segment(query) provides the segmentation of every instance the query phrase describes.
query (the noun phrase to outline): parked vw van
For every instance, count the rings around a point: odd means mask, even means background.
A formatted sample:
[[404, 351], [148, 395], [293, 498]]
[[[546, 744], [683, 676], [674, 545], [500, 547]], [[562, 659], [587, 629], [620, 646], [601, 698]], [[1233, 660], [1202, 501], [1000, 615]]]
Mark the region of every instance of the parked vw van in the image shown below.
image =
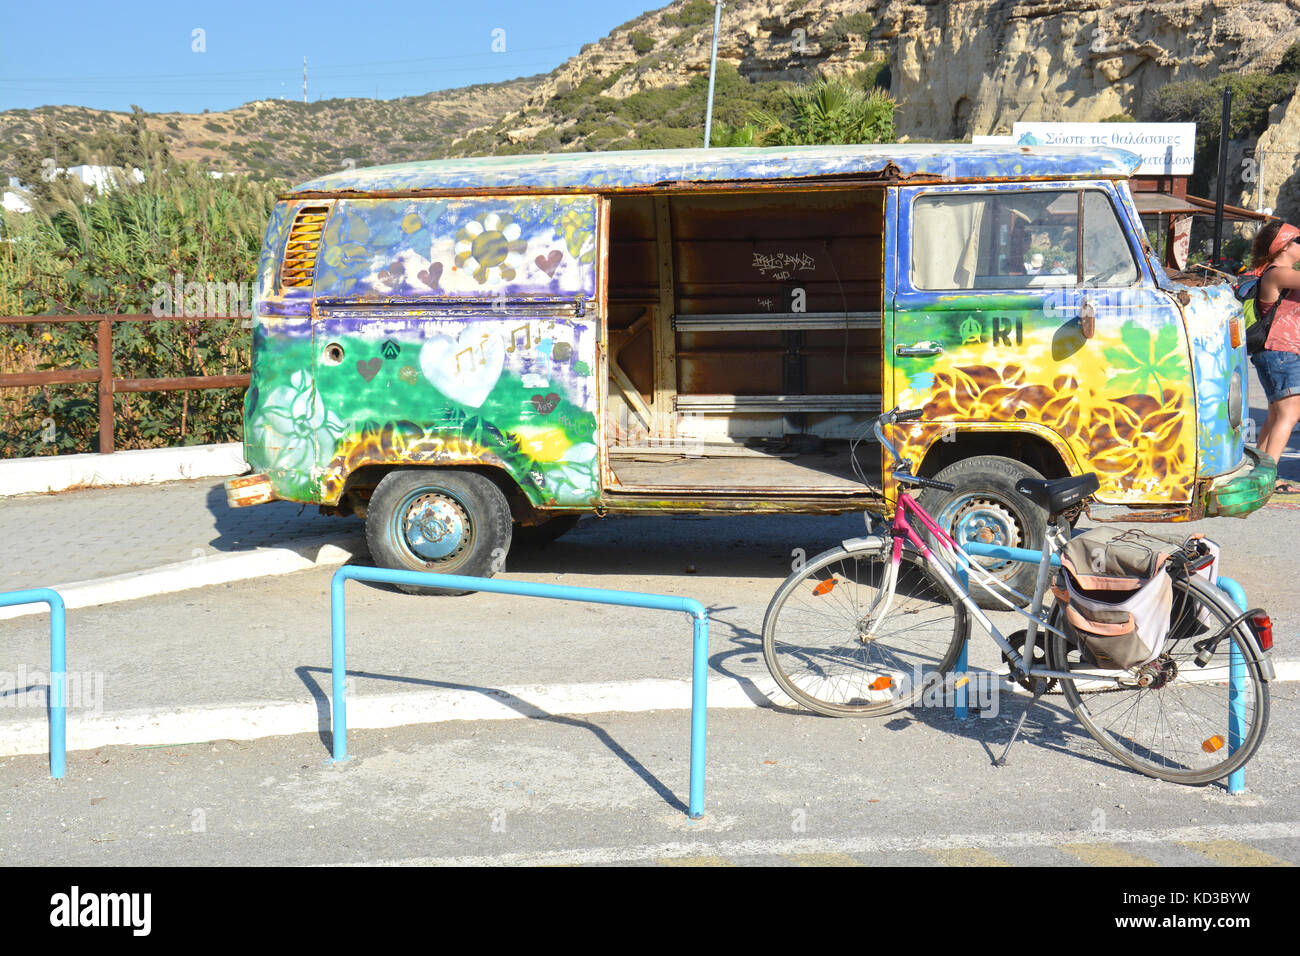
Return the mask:
[[[1229, 287], [1183, 288], [1170, 282], [1149, 246], [1125, 182], [1139, 158], [1116, 149], [903, 145], [586, 153], [423, 162], [335, 173], [302, 185], [277, 202], [260, 259], [252, 377], [245, 408], [245, 454], [255, 473], [227, 483], [232, 506], [287, 499], [365, 518], [372, 556], [381, 566], [484, 575], [499, 567], [514, 534], [561, 533], [580, 514], [887, 511], [895, 490], [878, 446], [858, 447], [871, 487], [853, 473], [849, 442], [884, 407], [924, 408], [925, 416], [899, 436], [919, 473], [956, 484], [955, 493], [927, 492], [927, 506], [961, 537], [1037, 548], [1044, 530], [1041, 515], [1012, 491], [1017, 478], [1098, 472], [1101, 502], [1125, 506], [1130, 519], [1171, 521], [1250, 513], [1268, 500], [1276, 465], [1243, 442], [1244, 320]], [[1034, 569], [999, 568], [1011, 583]]]

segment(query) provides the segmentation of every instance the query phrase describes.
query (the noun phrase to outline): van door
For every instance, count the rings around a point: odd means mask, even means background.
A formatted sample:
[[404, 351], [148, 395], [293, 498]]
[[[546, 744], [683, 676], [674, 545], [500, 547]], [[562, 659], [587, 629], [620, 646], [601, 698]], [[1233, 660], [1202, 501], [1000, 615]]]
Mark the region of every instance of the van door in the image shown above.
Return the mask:
[[326, 503], [336, 502], [350, 473], [362, 465], [392, 463], [489, 466], [504, 469], [535, 507], [588, 506], [599, 491], [601, 445], [598, 376], [602, 203], [597, 196], [339, 199], [325, 227], [316, 273], [313, 331], [317, 412], [338, 430], [321, 449], [317, 464]]
[[1055, 447], [1069, 472], [1096, 471], [1101, 481], [1100, 501], [1129, 504], [1177, 504], [1191, 501], [1195, 475], [1195, 404], [1187, 343], [1177, 306], [1156, 284], [1122, 224], [1113, 183], [1062, 183], [1025, 185], [908, 187], [900, 190], [897, 224], [898, 248], [889, 403], [925, 408], [927, 427], [917, 428], [908, 452], [919, 465], [931, 443], [941, 438], [959, 441], [968, 432], [1032, 433]]

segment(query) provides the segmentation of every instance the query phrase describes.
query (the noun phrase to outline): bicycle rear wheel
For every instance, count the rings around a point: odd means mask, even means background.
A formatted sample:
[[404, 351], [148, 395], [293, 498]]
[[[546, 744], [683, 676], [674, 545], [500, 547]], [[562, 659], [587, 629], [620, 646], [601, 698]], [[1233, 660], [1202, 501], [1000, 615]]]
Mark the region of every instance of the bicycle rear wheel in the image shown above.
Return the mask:
[[952, 670], [967, 634], [967, 613], [954, 591], [915, 554], [904, 550], [891, 603], [882, 620], [876, 620], [891, 564], [888, 544], [872, 551], [848, 551], [841, 546], [820, 554], [785, 580], [771, 600], [764, 619], [763, 647], [766, 664], [780, 688], [800, 705], [827, 716], [881, 716], [910, 706], [934, 677]]
[[[1218, 780], [1247, 763], [1262, 741], [1269, 715], [1269, 691], [1245, 637], [1247, 625], [1240, 623], [1221, 640], [1206, 666], [1197, 666], [1197, 644], [1220, 633], [1238, 614], [1236, 608], [1215, 588], [1197, 577], [1175, 580], [1170, 632], [1160, 657], [1150, 664], [1129, 671], [1124, 685], [1082, 678], [1061, 680], [1062, 689], [1076, 716], [1102, 747], [1124, 764], [1150, 777], [1186, 785], [1203, 785]], [[1053, 670], [1087, 668], [1086, 654], [1055, 632], [1048, 643]], [[1234, 693], [1229, 682], [1234, 658], [1238, 661], [1240, 692]], [[1139, 687], [1139, 678], [1150, 682]]]

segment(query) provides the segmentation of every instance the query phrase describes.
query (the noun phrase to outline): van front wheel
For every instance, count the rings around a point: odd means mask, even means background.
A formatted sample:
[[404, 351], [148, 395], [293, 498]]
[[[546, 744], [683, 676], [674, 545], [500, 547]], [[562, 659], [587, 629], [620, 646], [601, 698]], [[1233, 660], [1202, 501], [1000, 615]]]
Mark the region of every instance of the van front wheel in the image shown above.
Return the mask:
[[[920, 503], [960, 545], [974, 541], [1040, 551], [1045, 542], [1046, 514], [1014, 489], [1021, 478], [1042, 479], [1042, 474], [1018, 461], [1000, 456], [977, 456], [953, 463], [933, 477], [956, 487], [952, 492], [927, 489], [919, 499]], [[1037, 570], [1036, 565], [986, 558], [978, 561], [993, 577], [1027, 597], [1032, 596]], [[1003, 604], [972, 577], [968, 586], [972, 596], [982, 608], [1005, 608]]]
[[[385, 568], [487, 577], [502, 568], [511, 543], [512, 519], [509, 504], [500, 489], [488, 478], [475, 472], [417, 468], [392, 471], [380, 481], [369, 502], [366, 523], [366, 538], [374, 563]], [[465, 594], [406, 585], [397, 585], [404, 591], [417, 594]]]

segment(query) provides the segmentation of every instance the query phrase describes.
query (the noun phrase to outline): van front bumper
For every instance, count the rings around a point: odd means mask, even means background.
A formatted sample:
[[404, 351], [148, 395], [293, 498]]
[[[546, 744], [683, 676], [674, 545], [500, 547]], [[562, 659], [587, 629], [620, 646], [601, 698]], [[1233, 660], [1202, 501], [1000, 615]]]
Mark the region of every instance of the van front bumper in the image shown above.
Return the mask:
[[1245, 458], [1241, 466], [1229, 474], [1213, 479], [1205, 493], [1205, 516], [1235, 516], [1244, 517], [1264, 506], [1273, 492], [1277, 474], [1277, 462], [1250, 445], [1244, 447]]
[[253, 474], [227, 480], [224, 484], [229, 508], [239, 508], [268, 502], [275, 499], [274, 491], [270, 478], [263, 474]]

